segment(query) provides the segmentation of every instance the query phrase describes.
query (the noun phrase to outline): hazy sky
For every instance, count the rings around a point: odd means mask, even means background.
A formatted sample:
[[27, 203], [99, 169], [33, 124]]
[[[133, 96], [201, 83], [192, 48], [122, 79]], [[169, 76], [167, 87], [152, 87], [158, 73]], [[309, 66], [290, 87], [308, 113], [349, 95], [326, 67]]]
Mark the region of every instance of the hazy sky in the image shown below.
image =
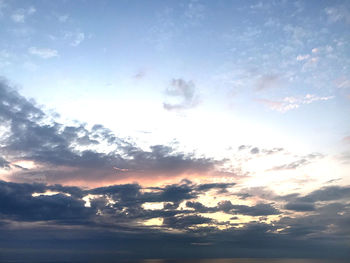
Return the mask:
[[111, 258], [238, 257], [350, 257], [350, 49], [350, 1], [144, 1], [32, 1], [0, 0], [0, 234], [0, 260], [46, 260], [54, 255], [61, 260], [78, 260], [95, 259], [107, 261]]

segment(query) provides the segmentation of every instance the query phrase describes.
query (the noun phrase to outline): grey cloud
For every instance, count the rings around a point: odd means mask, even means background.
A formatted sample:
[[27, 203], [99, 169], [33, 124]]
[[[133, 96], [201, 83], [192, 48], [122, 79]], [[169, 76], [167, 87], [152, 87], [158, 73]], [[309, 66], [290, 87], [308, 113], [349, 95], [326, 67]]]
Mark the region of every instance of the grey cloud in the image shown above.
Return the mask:
[[284, 149], [280, 147], [276, 147], [271, 149], [261, 149], [258, 147], [254, 147], [251, 145], [241, 145], [238, 147], [238, 151], [242, 151], [251, 149], [250, 150], [251, 155], [252, 154], [256, 154], [260, 153], [262, 154], [269, 155], [284, 151]]
[[254, 206], [238, 205], [234, 205], [229, 201], [223, 201], [218, 204], [219, 209], [225, 212], [229, 213], [238, 214], [242, 214], [254, 216], [272, 215], [276, 214], [280, 214], [280, 211], [279, 211], [270, 204], [265, 204], [261, 203]]
[[207, 207], [202, 204], [198, 202], [187, 201], [186, 205], [187, 207], [195, 209], [196, 212], [203, 213], [212, 213], [221, 211], [230, 214], [238, 214], [256, 216], [261, 216], [278, 214], [282, 213], [270, 204], [265, 204], [261, 203], [253, 206], [239, 205], [234, 205], [230, 202], [232, 201], [225, 200], [227, 201], [222, 201], [218, 203], [216, 207]]
[[247, 145], [240, 145], [238, 148], [239, 151], [251, 148], [253, 146]]
[[214, 220], [209, 218], [204, 217], [199, 215], [189, 215], [187, 216], [182, 216], [174, 217], [164, 218], [163, 224], [164, 224], [169, 227], [177, 229], [185, 229], [189, 227], [190, 226], [192, 226], [200, 224], [206, 224], [214, 222]]
[[236, 184], [234, 183], [211, 183], [209, 184], [202, 184], [197, 187], [197, 190], [200, 191], [213, 189], [217, 189], [219, 191], [216, 193], [225, 193], [227, 192], [227, 188], [233, 187]]
[[278, 148], [267, 149], [263, 149], [262, 152], [268, 155], [273, 154], [280, 152], [284, 150], [283, 148], [277, 147]]
[[[31, 101], [27, 100], [2, 81], [0, 85], [0, 122], [10, 128], [9, 136], [1, 138], [2, 147], [0, 149], [0, 154], [10, 156], [14, 159], [18, 158], [42, 163], [51, 166], [50, 170], [44, 172], [45, 168], [36, 172], [42, 173], [51, 181], [61, 181], [67, 178], [84, 178], [88, 180], [98, 180], [95, 174], [100, 173], [100, 179], [115, 177], [114, 167], [130, 170], [136, 173], [142, 171], [142, 176], [151, 176], [151, 173], [164, 176], [170, 176], [188, 172], [206, 172], [215, 168], [219, 162], [209, 158], [197, 158], [193, 155], [175, 152], [172, 147], [161, 145], [152, 146], [149, 151], [142, 150], [129, 141], [117, 137], [108, 129], [100, 125], [94, 125], [91, 129], [87, 129], [85, 124], [78, 124], [74, 126], [65, 126], [53, 120]], [[115, 149], [108, 152], [99, 152], [91, 149], [102, 143], [108, 144]], [[69, 166], [78, 169], [73, 172], [65, 171], [58, 171], [60, 166]], [[18, 178], [28, 175], [34, 171], [23, 171], [16, 174]], [[87, 150], [77, 150], [76, 146], [88, 146]]]
[[[173, 249], [181, 247], [182, 254], [191, 243], [210, 243], [210, 246], [205, 248], [207, 255], [247, 256], [260, 255], [261, 247], [265, 248], [266, 256], [276, 255], [276, 251], [283, 257], [290, 256], [320, 255], [319, 249], [331, 246], [340, 258], [349, 256], [344, 243], [349, 233], [346, 229], [350, 215], [350, 208], [348, 204], [334, 203], [321, 206], [313, 211], [314, 215], [292, 218], [281, 215], [279, 219], [270, 224], [254, 222], [246, 223], [238, 229], [233, 223], [228, 229], [220, 230], [215, 226], [222, 224], [210, 218], [197, 214], [219, 211], [235, 214], [244, 214], [256, 216], [274, 214], [278, 213], [271, 204], [258, 204], [254, 206], [234, 205], [230, 201], [220, 202], [217, 207], [207, 207], [196, 201], [190, 201], [206, 191], [216, 189], [217, 185], [197, 185], [188, 181], [160, 188], [147, 188], [155, 192], [146, 192], [138, 184], [117, 185], [86, 190], [75, 187], [68, 187], [57, 185], [11, 183], [0, 181], [0, 199], [5, 201], [0, 203], [0, 245], [5, 248], [13, 244], [18, 248], [23, 241], [34, 247], [40, 247], [41, 255], [45, 252], [48, 245], [52, 245], [50, 256], [60, 246], [67, 244], [67, 249], [86, 249], [99, 247], [112, 250], [131, 250], [133, 255], [144, 256], [147, 249], [152, 251], [161, 244], [166, 251], [164, 256], [168, 257]], [[157, 228], [137, 226], [136, 221], [163, 217], [163, 225]], [[164, 209], [154, 210], [146, 210], [141, 207], [144, 202], [160, 202], [170, 200]], [[82, 197], [88, 194], [101, 195], [91, 201], [91, 207], [85, 207]], [[57, 195], [32, 197], [33, 193], [49, 191], [48, 190], [61, 192]], [[174, 203], [190, 198], [185, 205], [191, 209], [178, 210]], [[183, 230], [179, 233], [163, 232], [159, 228]], [[196, 251], [191, 247], [191, 254], [203, 255], [203, 251]], [[27, 222], [42, 222], [21, 228]], [[160, 252], [154, 252], [153, 257], [161, 257]], [[331, 254], [325, 252], [323, 256], [331, 258]], [[347, 196], [347, 191], [343, 190], [342, 196]], [[146, 250], [138, 251], [142, 247], [147, 246]], [[210, 227], [203, 227], [202, 224], [210, 224]], [[323, 194], [316, 199], [324, 199]], [[124, 245], [116, 248], [116, 243]], [[40, 241], [47, 243], [44, 247]], [[116, 203], [108, 203], [112, 199]], [[225, 254], [227, 250], [232, 254]], [[63, 194], [68, 192], [71, 196]], [[313, 195], [320, 192], [314, 191]]]
[[11, 164], [9, 162], [2, 157], [0, 155], [0, 168], [10, 168], [9, 164]]
[[259, 152], [259, 148], [255, 147], [251, 149], [250, 152], [252, 154], [258, 154]]
[[299, 157], [301, 158], [297, 160], [289, 163], [273, 167], [274, 168], [268, 169], [272, 171], [285, 170], [292, 170], [309, 164], [313, 161], [323, 157], [325, 156], [319, 153], [312, 153], [305, 156]]
[[314, 211], [315, 209], [315, 208], [314, 204], [310, 203], [287, 203], [284, 208], [288, 210], [299, 211]]
[[163, 105], [164, 109], [169, 110], [177, 110], [188, 109], [196, 106], [199, 102], [198, 97], [196, 94], [195, 88], [195, 84], [191, 81], [186, 81], [182, 79], [173, 79], [171, 82], [170, 87], [167, 88], [165, 92], [168, 97], [177, 99], [176, 102], [164, 102]]
[[330, 187], [325, 187], [321, 189], [317, 190], [316, 190], [305, 196], [304, 197], [300, 197], [299, 200], [307, 202], [325, 201], [329, 201], [338, 200], [346, 198], [350, 198], [350, 187], [332, 186], [328, 186]]

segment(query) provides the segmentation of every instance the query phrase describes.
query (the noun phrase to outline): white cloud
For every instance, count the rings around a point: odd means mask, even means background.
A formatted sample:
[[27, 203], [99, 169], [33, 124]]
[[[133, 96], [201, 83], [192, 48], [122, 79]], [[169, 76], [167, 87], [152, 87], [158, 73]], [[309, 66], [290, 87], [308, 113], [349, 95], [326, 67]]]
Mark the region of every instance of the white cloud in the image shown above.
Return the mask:
[[298, 55], [296, 59], [299, 61], [302, 61], [307, 59], [310, 58], [310, 55], [308, 54], [304, 55]]
[[70, 41], [70, 45], [74, 47], [75, 47], [81, 44], [85, 39], [85, 33], [81, 32], [74, 33], [72, 32], [65, 32], [64, 35], [64, 39]]
[[30, 54], [38, 56], [42, 58], [46, 59], [59, 56], [58, 55], [58, 51], [53, 49], [46, 48], [42, 48], [30, 47], [28, 50], [28, 51]]
[[12, 20], [17, 23], [24, 23], [26, 18], [29, 16], [33, 15], [36, 11], [37, 10], [33, 7], [29, 7], [28, 9], [19, 9], [12, 14], [11, 17]]
[[71, 45], [75, 47], [79, 45], [83, 40], [84, 42], [85, 36], [85, 34], [81, 32], [79, 33], [77, 33], [75, 37], [75, 38], [71, 44]]
[[284, 113], [290, 110], [296, 109], [303, 105], [310, 104], [317, 101], [326, 101], [334, 98], [334, 96], [327, 96], [321, 97], [311, 94], [306, 94], [305, 96], [301, 97], [297, 97], [289, 96], [291, 97], [286, 97], [279, 101], [275, 101], [264, 99], [257, 100], [260, 102], [264, 104], [270, 108], [272, 110], [278, 111]]

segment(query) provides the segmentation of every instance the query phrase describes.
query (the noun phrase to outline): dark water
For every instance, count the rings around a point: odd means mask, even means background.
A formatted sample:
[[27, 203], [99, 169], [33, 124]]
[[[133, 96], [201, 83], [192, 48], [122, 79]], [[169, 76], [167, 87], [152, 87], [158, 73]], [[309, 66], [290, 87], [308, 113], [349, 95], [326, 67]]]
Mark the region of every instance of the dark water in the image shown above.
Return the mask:
[[128, 261], [128, 263], [130, 262], [137, 263], [349, 263], [350, 261], [350, 260], [325, 259], [265, 259], [267, 258], [261, 259], [255, 259], [247, 258], [243, 259], [244, 258], [240, 259], [165, 259], [155, 259], [135, 261]]

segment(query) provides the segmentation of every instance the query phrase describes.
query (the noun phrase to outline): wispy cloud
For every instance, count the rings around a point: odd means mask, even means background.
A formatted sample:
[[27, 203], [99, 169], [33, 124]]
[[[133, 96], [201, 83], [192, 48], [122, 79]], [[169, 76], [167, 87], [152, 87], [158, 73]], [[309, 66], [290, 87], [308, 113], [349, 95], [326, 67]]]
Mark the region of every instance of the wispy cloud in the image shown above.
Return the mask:
[[11, 16], [11, 18], [14, 22], [19, 23], [24, 23], [27, 17], [33, 15], [36, 11], [37, 10], [33, 7], [29, 7], [28, 9], [19, 9], [14, 12]]
[[29, 47], [28, 51], [30, 54], [38, 56], [42, 58], [47, 59], [51, 58], [59, 56], [58, 55], [58, 51], [54, 49], [44, 48]]
[[344, 21], [344, 22], [349, 24], [350, 22], [350, 12], [348, 7], [344, 6], [338, 6], [336, 7], [329, 7], [325, 8], [325, 13], [327, 14], [329, 21], [334, 23], [337, 22]]
[[286, 97], [281, 100], [276, 100], [278, 101], [266, 99], [258, 99], [258, 101], [267, 106], [272, 110], [278, 111], [283, 113], [288, 111], [291, 110], [296, 109], [303, 105], [310, 104], [314, 102], [321, 101], [326, 101], [334, 98], [334, 96], [325, 96], [323, 97], [311, 94], [308, 94], [303, 97]]
[[65, 32], [64, 35], [64, 39], [70, 41], [70, 45], [74, 47], [76, 47], [80, 45], [85, 39], [85, 37], [86, 37], [84, 32]]

